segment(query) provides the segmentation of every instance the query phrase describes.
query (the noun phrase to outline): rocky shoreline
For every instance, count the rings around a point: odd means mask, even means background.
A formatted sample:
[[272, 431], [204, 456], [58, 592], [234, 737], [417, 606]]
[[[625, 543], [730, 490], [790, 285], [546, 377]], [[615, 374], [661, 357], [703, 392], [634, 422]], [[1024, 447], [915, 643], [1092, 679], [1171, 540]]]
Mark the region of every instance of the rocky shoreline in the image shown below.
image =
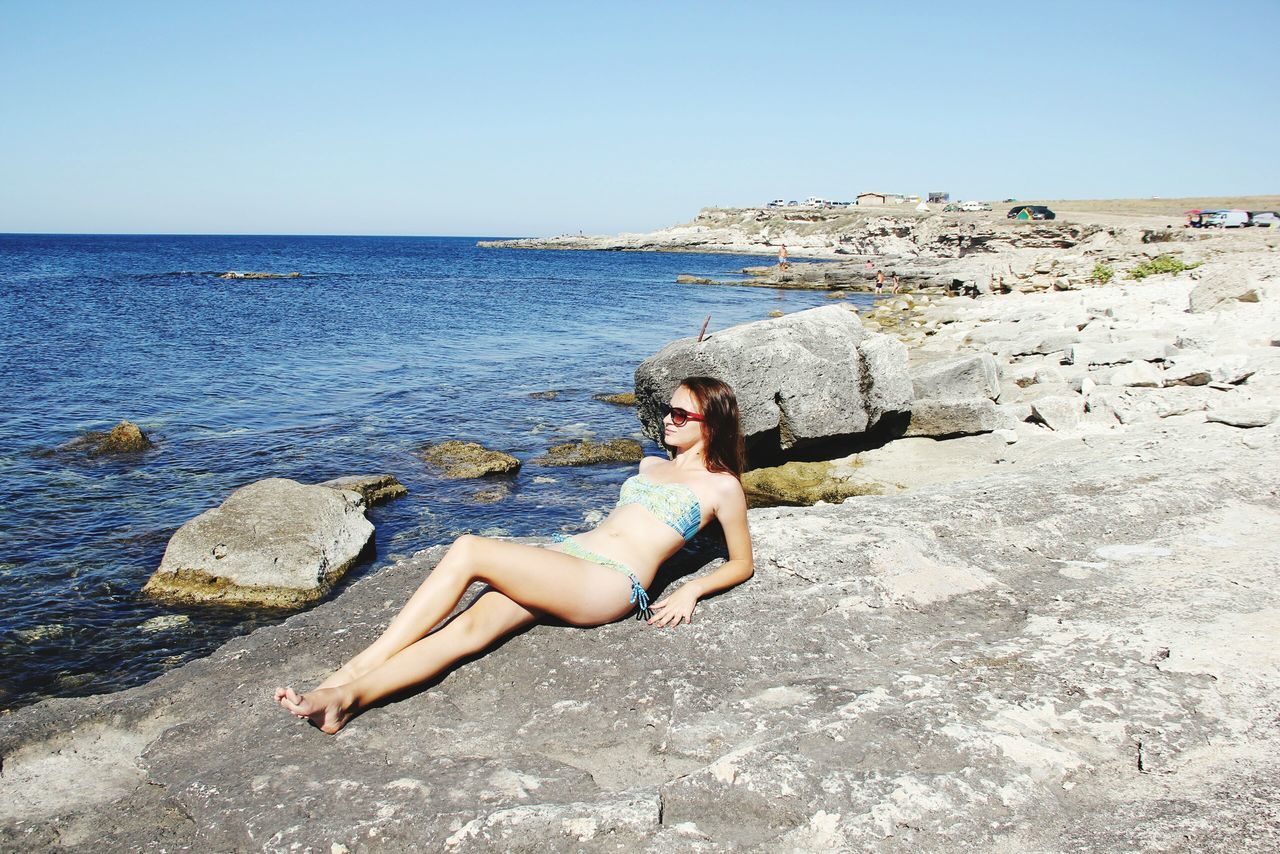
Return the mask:
[[[946, 420], [927, 437], [897, 439], [832, 461], [810, 481], [846, 487], [843, 503], [751, 510], [758, 571], [749, 584], [703, 603], [693, 626], [660, 632], [628, 620], [591, 631], [539, 625], [422, 691], [367, 714], [332, 739], [281, 713], [269, 696], [274, 684], [315, 680], [368, 641], [441, 555], [431, 549], [352, 584], [336, 599], [235, 641], [142, 687], [104, 696], [44, 701], [0, 722], [0, 848], [394, 851], [588, 850], [1152, 850], [1271, 851], [1280, 843], [1274, 792], [1280, 784], [1280, 541], [1280, 473], [1280, 258], [1275, 237], [1259, 233], [1159, 243], [1098, 230], [1071, 247], [1021, 247], [981, 256], [1011, 270], [1000, 291], [973, 299], [932, 294], [887, 299], [861, 322], [906, 343], [917, 409]], [[705, 543], [666, 569], [660, 588], [718, 558]], [[1138, 264], [1174, 250], [1184, 268], [1127, 280]], [[1115, 280], [1104, 286], [1079, 272], [1110, 265]]]

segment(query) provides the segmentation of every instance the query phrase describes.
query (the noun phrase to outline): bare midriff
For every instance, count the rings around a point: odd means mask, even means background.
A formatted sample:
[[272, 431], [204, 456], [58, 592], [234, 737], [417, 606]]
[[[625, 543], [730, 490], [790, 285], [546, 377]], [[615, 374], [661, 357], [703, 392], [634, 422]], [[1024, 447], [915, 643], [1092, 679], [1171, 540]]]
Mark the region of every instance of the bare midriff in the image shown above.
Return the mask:
[[659, 566], [686, 545], [683, 537], [639, 505], [627, 505], [614, 509], [599, 526], [592, 530], [576, 534], [572, 537], [583, 547], [624, 564], [632, 570], [646, 588], [651, 584]]

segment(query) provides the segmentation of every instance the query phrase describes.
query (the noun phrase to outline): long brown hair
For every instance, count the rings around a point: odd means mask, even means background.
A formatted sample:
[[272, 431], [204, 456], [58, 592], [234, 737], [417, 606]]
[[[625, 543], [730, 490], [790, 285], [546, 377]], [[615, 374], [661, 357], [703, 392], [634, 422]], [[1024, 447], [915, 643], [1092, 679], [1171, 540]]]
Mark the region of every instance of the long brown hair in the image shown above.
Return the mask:
[[705, 440], [705, 462], [709, 471], [729, 473], [740, 479], [745, 466], [745, 443], [741, 428], [739, 408], [733, 389], [721, 380], [705, 376], [695, 376], [684, 379], [679, 385], [688, 390], [697, 401], [704, 418], [702, 422]]

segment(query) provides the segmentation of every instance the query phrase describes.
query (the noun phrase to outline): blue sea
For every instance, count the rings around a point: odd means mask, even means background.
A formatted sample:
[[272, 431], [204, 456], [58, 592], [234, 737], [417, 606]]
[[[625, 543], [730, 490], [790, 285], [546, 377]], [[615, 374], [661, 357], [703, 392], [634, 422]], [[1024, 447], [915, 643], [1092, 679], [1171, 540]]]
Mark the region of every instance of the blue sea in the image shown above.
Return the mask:
[[[46, 697], [98, 693], [139, 684], [248, 630], [286, 617], [278, 612], [164, 605], [139, 596], [175, 529], [246, 483], [270, 476], [313, 482], [350, 474], [393, 472], [411, 494], [368, 512], [376, 528], [376, 556], [353, 568], [345, 583], [420, 549], [472, 532], [519, 536], [578, 529], [613, 502], [626, 467], [546, 468], [532, 462], [551, 444], [583, 437], [640, 436], [633, 410], [593, 400], [593, 394], [632, 391], [635, 366], [670, 340], [695, 334], [709, 314], [711, 330], [827, 303], [822, 293], [675, 284], [677, 273], [732, 279], [742, 267], [770, 262], [757, 256], [590, 252], [544, 252], [476, 248], [476, 238], [0, 235], [0, 706], [12, 708]], [[414, 453], [426, 443], [456, 437], [516, 454], [525, 464], [501, 499], [476, 500], [487, 482], [442, 480]], [[41, 453], [126, 418], [138, 423], [157, 444], [137, 458], [112, 459]], [[293, 279], [223, 280], [216, 276], [228, 270], [301, 273]], [[554, 390], [554, 400], [529, 396]]]

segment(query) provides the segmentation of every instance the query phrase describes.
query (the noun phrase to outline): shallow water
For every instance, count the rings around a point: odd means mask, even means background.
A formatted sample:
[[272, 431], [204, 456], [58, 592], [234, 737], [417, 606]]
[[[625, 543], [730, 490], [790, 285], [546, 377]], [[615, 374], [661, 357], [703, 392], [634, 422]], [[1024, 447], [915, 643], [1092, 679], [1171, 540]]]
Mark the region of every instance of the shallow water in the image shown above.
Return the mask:
[[[392, 472], [411, 490], [408, 497], [369, 511], [376, 528], [377, 556], [352, 570], [348, 582], [398, 557], [471, 531], [520, 536], [581, 528], [589, 513], [610, 506], [626, 467], [544, 468], [530, 462], [555, 441], [640, 434], [634, 411], [592, 400], [595, 393], [632, 390], [634, 367], [669, 340], [696, 334], [707, 314], [714, 329], [828, 302], [821, 293], [674, 284], [678, 272], [726, 279], [759, 256], [478, 250], [474, 238], [397, 238], [0, 235], [0, 565], [0, 707], [26, 704], [40, 697], [94, 693], [138, 684], [253, 627], [282, 619], [281, 613], [165, 606], [138, 596], [175, 529], [243, 484], [272, 475], [312, 482], [348, 474]], [[443, 481], [413, 454], [422, 444], [449, 438], [471, 439], [514, 454], [526, 463], [503, 500], [487, 504], [473, 500], [488, 483]], [[122, 417], [136, 421], [157, 445], [136, 460], [39, 455], [90, 430], [107, 430]], [[297, 279], [220, 280], [226, 270], [302, 273]], [[533, 399], [530, 392], [559, 390], [555, 400]]]

